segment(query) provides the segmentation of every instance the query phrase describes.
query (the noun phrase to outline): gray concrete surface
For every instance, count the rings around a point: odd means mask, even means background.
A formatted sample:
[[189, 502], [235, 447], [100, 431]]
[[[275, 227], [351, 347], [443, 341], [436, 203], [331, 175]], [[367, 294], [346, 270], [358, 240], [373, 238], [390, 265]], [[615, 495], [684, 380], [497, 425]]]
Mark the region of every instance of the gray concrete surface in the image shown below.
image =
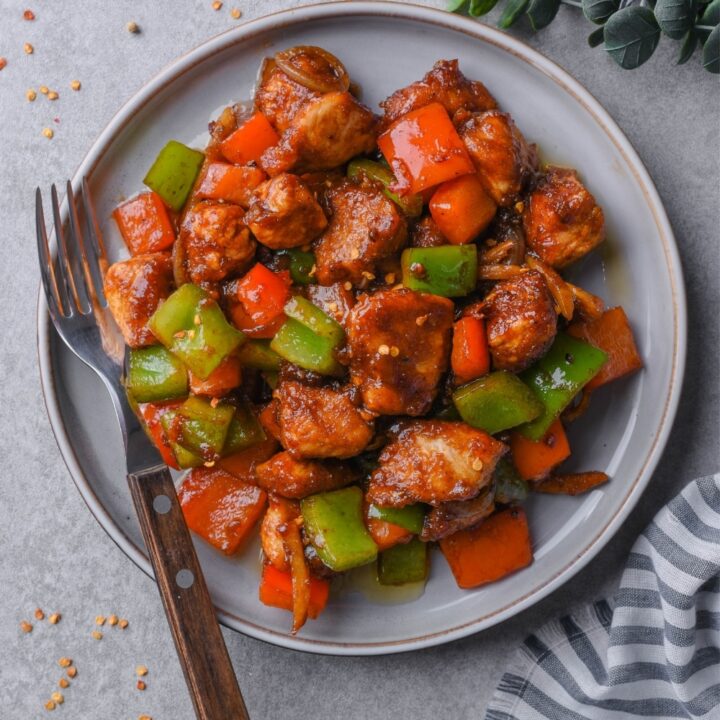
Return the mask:
[[[100, 1], [47, 2], [0, 0], [0, 53], [9, 63], [0, 73], [0, 254], [3, 340], [0, 344], [0, 429], [2, 465], [0, 497], [0, 719], [29, 720], [47, 715], [42, 707], [61, 675], [57, 657], [73, 656], [79, 672], [57, 714], [77, 720], [127, 720], [145, 713], [157, 720], [190, 720], [192, 712], [154, 585], [113, 544], [86, 509], [63, 464], [45, 414], [36, 368], [35, 313], [37, 286], [32, 203], [34, 187], [68, 178], [97, 134], [123, 102], [172, 58], [233, 24], [228, 11], [237, 4], [245, 20], [298, 4], [290, 0], [229, 0], [220, 12], [212, 12], [210, 0]], [[720, 251], [720, 90], [717, 77], [704, 73], [695, 59], [682, 67], [674, 66], [676, 46], [665, 39], [652, 61], [635, 72], [622, 71], [600, 50], [589, 50], [585, 38], [591, 28], [576, 8], [562, 7], [554, 25], [536, 36], [520, 31], [530, 43], [565, 67], [603, 103], [631, 139], [657, 183], [678, 237], [688, 288], [690, 327], [688, 373], [677, 423], [660, 467], [633, 515], [610, 544], [581, 574], [543, 602], [501, 626], [447, 646], [412, 654], [366, 659], [318, 657], [282, 650], [228, 631], [225, 636], [253, 718], [279, 720], [310, 717], [320, 720], [479, 718], [514, 646], [540, 623], [578, 604], [611, 592], [632, 541], [658, 508], [693, 477], [718, 470]], [[127, 631], [107, 628], [102, 642], [91, 639], [95, 615], [115, 612], [131, 620]], [[33, 633], [23, 636], [17, 624], [37, 607], [64, 614], [57, 627], [38, 622]], [[60, 90], [57, 102], [25, 102], [25, 89], [42, 84]], [[151, 668], [144, 694], [135, 689], [134, 667], [140, 662]], [[131, 36], [124, 27], [131, 19], [143, 26], [141, 36]], [[38, 13], [35, 23], [23, 22], [21, 14], [28, 5]], [[56, 137], [49, 142], [40, 135], [44, 126], [54, 127]], [[83, 82], [80, 94], [67, 89], [72, 78]], [[22, 53], [26, 40], [36, 47], [32, 57]]]

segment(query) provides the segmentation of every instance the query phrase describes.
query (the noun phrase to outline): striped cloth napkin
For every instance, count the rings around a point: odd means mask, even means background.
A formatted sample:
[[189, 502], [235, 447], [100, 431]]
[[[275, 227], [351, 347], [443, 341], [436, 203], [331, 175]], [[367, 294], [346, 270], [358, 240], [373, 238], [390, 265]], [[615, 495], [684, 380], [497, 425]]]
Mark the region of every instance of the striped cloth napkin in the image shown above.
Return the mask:
[[502, 678], [484, 720], [615, 720], [681, 718], [720, 719], [720, 474], [693, 481], [659, 513], [633, 546], [619, 588], [610, 603], [602, 600], [574, 615], [550, 622], [525, 640]]

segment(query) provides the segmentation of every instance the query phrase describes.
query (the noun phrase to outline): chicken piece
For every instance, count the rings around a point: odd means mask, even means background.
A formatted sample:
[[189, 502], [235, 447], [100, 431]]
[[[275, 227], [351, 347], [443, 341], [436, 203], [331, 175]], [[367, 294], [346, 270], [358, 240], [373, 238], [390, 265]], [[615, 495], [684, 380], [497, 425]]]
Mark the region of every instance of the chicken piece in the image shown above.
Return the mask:
[[428, 411], [435, 397], [440, 377], [447, 369], [451, 343], [451, 333], [454, 308], [451, 300], [438, 296], [399, 288], [398, 290], [381, 290], [371, 295], [362, 296], [351, 312], [347, 330], [350, 359], [350, 370], [352, 383], [360, 387], [365, 407], [372, 412], [381, 415], [421, 415]]
[[260, 537], [263, 553], [268, 562], [281, 572], [287, 572], [289, 568], [289, 560], [281, 530], [290, 522], [300, 516], [300, 508], [299, 503], [271, 494], [268, 498], [268, 508], [263, 518], [260, 528]]
[[400, 507], [417, 502], [422, 502], [437, 506], [450, 501], [467, 500], [476, 497], [481, 490], [491, 482], [495, 466], [507, 449], [505, 445], [481, 430], [475, 429], [464, 423], [435, 420], [400, 421], [392, 430], [393, 438], [380, 455], [378, 468], [372, 473], [368, 490], [369, 501], [381, 506]]
[[111, 312], [128, 346], [135, 348], [150, 345], [156, 342], [147, 322], [162, 301], [171, 294], [173, 279], [171, 253], [163, 252], [147, 254], [138, 255], [110, 266], [104, 280], [104, 291]]
[[239, 274], [248, 267], [255, 253], [256, 245], [243, 221], [244, 212], [240, 206], [203, 201], [198, 203], [187, 212], [183, 220], [175, 252], [181, 253], [182, 264], [187, 278], [196, 284], [207, 283], [216, 283], [233, 274]]
[[260, 159], [259, 164], [270, 176], [289, 171], [304, 172], [336, 168], [357, 155], [371, 152], [376, 146], [376, 117], [369, 109], [360, 103], [348, 92], [331, 92], [316, 98], [304, 105], [295, 116], [290, 125], [282, 134], [279, 144], [267, 149]]
[[416, 222], [411, 229], [410, 234], [410, 244], [414, 247], [435, 247], [449, 244], [449, 242], [443, 234], [431, 216], [428, 215]]
[[523, 215], [527, 244], [544, 262], [559, 270], [579, 259], [599, 245], [605, 238], [603, 210], [596, 204], [595, 198], [584, 186], [573, 169], [549, 167], [545, 176], [529, 196]]
[[426, 514], [420, 539], [426, 542], [438, 540], [467, 528], [477, 525], [494, 511], [495, 505], [493, 493], [489, 487], [481, 491], [481, 495], [469, 500], [447, 502], [433, 508]]
[[368, 445], [373, 435], [373, 424], [366, 421], [348, 392], [342, 392], [326, 387], [310, 387], [298, 382], [282, 382], [273, 394], [278, 404], [277, 416], [281, 430], [280, 443], [296, 458], [350, 458], [359, 453]]
[[303, 181], [296, 175], [283, 173], [261, 184], [255, 192], [252, 202], [244, 220], [257, 240], [264, 245], [275, 250], [298, 247], [309, 243], [324, 230], [328, 223], [321, 207]]
[[482, 313], [486, 319], [486, 332], [494, 369], [518, 372], [528, 367], [548, 350], [554, 339], [557, 331], [557, 315], [551, 294], [543, 277], [536, 271], [529, 271], [511, 279], [499, 282], [486, 297], [482, 304]]
[[256, 475], [259, 486], [283, 497], [293, 499], [300, 499], [316, 493], [339, 489], [355, 480], [355, 474], [345, 465], [337, 461], [329, 460], [324, 462], [294, 458], [288, 451], [279, 453], [256, 467]]
[[339, 281], [350, 281], [356, 285], [370, 279], [367, 274], [374, 274], [378, 261], [397, 253], [403, 248], [407, 240], [407, 225], [395, 204], [385, 196], [377, 185], [369, 182], [356, 183], [347, 179], [339, 186], [330, 190], [327, 196], [330, 210], [330, 225], [315, 243], [318, 283], [326, 285]]
[[481, 82], [469, 80], [459, 69], [458, 60], [439, 60], [422, 80], [398, 90], [380, 104], [384, 111], [382, 122], [383, 129], [387, 128], [394, 120], [411, 111], [435, 102], [441, 103], [451, 116], [458, 110], [483, 111], [497, 107], [496, 101]]
[[514, 203], [537, 167], [537, 158], [534, 146], [528, 144], [509, 115], [498, 110], [491, 110], [483, 113], [478, 113], [458, 118], [458, 130], [477, 169], [479, 177], [485, 189], [495, 202], [501, 206], [508, 206]]
[[317, 98], [320, 94], [293, 80], [271, 61], [267, 61], [262, 69], [260, 83], [255, 95], [255, 107], [265, 116], [278, 132], [282, 133], [291, 125], [292, 121], [301, 109], [311, 100]]
[[335, 283], [328, 285], [310, 284], [307, 288], [307, 298], [338, 322], [341, 326], [345, 327], [347, 323], [350, 311], [355, 303], [355, 298], [351, 290], [348, 290], [343, 283]]

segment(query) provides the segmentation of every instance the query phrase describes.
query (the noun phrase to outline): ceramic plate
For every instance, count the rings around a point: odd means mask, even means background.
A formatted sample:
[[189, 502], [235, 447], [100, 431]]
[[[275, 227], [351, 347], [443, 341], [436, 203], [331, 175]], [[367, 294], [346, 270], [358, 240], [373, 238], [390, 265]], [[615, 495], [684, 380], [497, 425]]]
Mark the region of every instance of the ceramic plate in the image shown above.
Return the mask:
[[[540, 145], [543, 159], [576, 167], [605, 211], [609, 238], [606, 246], [574, 271], [577, 281], [612, 304], [622, 304], [630, 317], [647, 369], [598, 393], [589, 415], [569, 429], [577, 468], [605, 470], [613, 479], [607, 486], [579, 498], [532, 496], [527, 506], [536, 557], [531, 567], [475, 592], [458, 589], [441, 554], [434, 555], [430, 578], [423, 595], [378, 596], [362, 578], [337, 594], [319, 620], [308, 623], [297, 638], [289, 636], [290, 615], [258, 603], [259, 550], [253, 546], [237, 559], [227, 559], [197, 539], [196, 546], [221, 621], [229, 627], [281, 646], [322, 653], [375, 654], [410, 650], [450, 641], [498, 623], [541, 599], [575, 574], [604, 546], [633, 507], [651, 476], [671, 428], [682, 380], [685, 346], [685, 304], [681, 271], [671, 229], [651, 179], [626, 138], [599, 104], [563, 70], [520, 42], [481, 24], [443, 12], [406, 4], [355, 2], [312, 6], [277, 14], [249, 23], [213, 39], [176, 61], [147, 85], [116, 116], [91, 149], [73, 180], [89, 176], [106, 238], [117, 258], [123, 246], [109, 214], [118, 201], [139, 190], [145, 171], [168, 138], [199, 144], [213, 112], [231, 102], [250, 98], [261, 59], [279, 49], [299, 44], [319, 45], [338, 55], [362, 88], [364, 101], [373, 108], [391, 92], [422, 76], [439, 58], [459, 58], [463, 72], [486, 83], [503, 108], [510, 112], [526, 137]], [[43, 301], [38, 312], [40, 365], [48, 410], [59, 445], [77, 486], [95, 517], [126, 554], [147, 573], [151, 572], [127, 488], [120, 434], [103, 386], [52, 333]]]

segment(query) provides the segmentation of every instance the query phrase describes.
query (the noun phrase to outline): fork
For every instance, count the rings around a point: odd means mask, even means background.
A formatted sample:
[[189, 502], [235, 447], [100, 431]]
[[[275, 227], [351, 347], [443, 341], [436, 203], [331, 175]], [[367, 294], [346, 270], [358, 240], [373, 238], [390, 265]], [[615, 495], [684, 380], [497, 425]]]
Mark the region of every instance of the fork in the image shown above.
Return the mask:
[[80, 217], [71, 182], [66, 182], [67, 225], [63, 221], [56, 186], [51, 187], [51, 202], [57, 254], [53, 260], [45, 222], [41, 189], [36, 189], [36, 225], [39, 263], [48, 310], [56, 330], [71, 351], [98, 374], [110, 394], [123, 436], [127, 459], [127, 480], [177, 651], [197, 716], [201, 720], [245, 720], [249, 718], [178, 499], [170, 472], [144, 431], [129, 404], [121, 381], [124, 352], [124, 342], [110, 314], [103, 287], [107, 256], [87, 182], [83, 177], [81, 197], [85, 228], [81, 230]]

